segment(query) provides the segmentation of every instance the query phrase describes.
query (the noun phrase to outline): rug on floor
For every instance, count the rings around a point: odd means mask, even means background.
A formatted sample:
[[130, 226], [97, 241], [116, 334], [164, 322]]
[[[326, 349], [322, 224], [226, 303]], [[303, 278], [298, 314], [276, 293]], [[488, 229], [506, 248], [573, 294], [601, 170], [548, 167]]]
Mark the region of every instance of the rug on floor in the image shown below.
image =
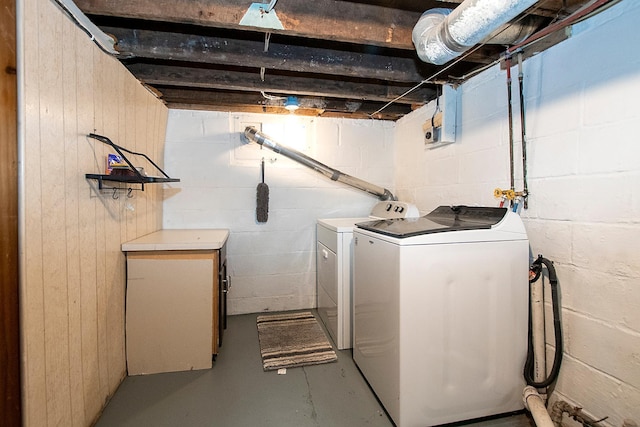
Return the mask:
[[272, 370], [333, 362], [337, 360], [337, 356], [321, 327], [310, 311], [287, 313], [268, 315], [258, 315], [257, 320], [257, 328], [264, 371]]

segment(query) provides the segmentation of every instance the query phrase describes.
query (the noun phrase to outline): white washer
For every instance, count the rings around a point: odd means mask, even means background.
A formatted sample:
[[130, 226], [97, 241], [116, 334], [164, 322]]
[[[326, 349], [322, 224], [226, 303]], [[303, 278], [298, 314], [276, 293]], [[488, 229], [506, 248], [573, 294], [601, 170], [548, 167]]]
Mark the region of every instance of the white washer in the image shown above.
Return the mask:
[[374, 207], [370, 217], [348, 218], [338, 218], [318, 219], [317, 226], [317, 307], [319, 315], [338, 349], [352, 348], [352, 317], [351, 313], [353, 276], [352, 271], [353, 247], [352, 242], [354, 225], [359, 222], [368, 221], [375, 218], [388, 218], [419, 217], [419, 212], [415, 206], [407, 203], [395, 201], [378, 202]]
[[422, 218], [361, 222], [354, 232], [354, 331], [353, 354], [355, 362], [398, 427], [426, 427], [515, 411], [523, 408], [521, 394], [525, 384], [522, 373], [527, 349], [528, 299], [528, 240], [520, 216], [501, 208], [440, 207]]

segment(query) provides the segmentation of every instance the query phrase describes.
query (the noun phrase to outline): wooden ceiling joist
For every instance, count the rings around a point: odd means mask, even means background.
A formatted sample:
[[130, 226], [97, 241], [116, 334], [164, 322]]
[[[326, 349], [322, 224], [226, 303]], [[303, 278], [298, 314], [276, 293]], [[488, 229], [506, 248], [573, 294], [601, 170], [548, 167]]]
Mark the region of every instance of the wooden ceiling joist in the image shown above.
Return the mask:
[[[233, 71], [226, 70], [222, 71], [203, 68], [191, 68], [167, 65], [131, 64], [127, 68], [144, 83], [154, 85], [193, 87], [209, 89], [218, 89], [242, 91], [260, 91], [301, 95], [344, 98], [387, 102], [404, 93], [411, 86], [393, 86], [383, 83], [377, 84], [364, 81], [360, 82], [347, 82], [339, 80], [282, 75], [266, 73], [264, 81], [261, 80], [259, 72]], [[435, 95], [435, 89], [428, 87], [417, 88], [397, 103], [406, 104], [423, 103]]]
[[383, 55], [301, 46], [271, 41], [265, 53], [265, 42], [218, 37], [212, 37], [155, 31], [126, 29], [113, 27], [105, 27], [104, 31], [115, 36], [118, 40], [117, 48], [120, 52], [141, 58], [230, 65], [231, 66], [274, 69], [308, 73], [318, 73], [403, 82], [419, 82], [431, 73], [435, 73], [436, 67], [418, 61], [414, 58]]
[[[413, 109], [435, 99], [437, 86], [446, 82], [461, 83], [487, 65], [497, 63], [510, 46], [480, 44], [455, 60], [441, 66], [421, 62], [418, 58], [411, 37], [414, 26], [424, 12], [436, 8], [456, 9], [463, 0], [283, 0], [276, 3], [273, 11], [282, 25], [282, 30], [239, 24], [255, 0], [74, 0], [78, 7], [101, 29], [115, 38], [117, 50], [124, 53], [117, 58], [142, 82], [161, 97], [168, 105], [229, 111], [282, 111], [282, 106], [265, 105], [261, 92], [279, 96], [318, 97], [322, 102], [302, 108], [304, 114], [325, 116], [335, 114], [346, 117], [368, 117], [387, 103], [394, 102], [375, 118], [396, 120]], [[537, 31], [565, 17], [592, 0], [540, 0], [514, 21], [528, 15]], [[567, 37], [566, 33], [548, 38], [524, 49], [524, 56], [534, 54]], [[264, 7], [254, 22], [267, 13], [268, 0], [258, 0]]]

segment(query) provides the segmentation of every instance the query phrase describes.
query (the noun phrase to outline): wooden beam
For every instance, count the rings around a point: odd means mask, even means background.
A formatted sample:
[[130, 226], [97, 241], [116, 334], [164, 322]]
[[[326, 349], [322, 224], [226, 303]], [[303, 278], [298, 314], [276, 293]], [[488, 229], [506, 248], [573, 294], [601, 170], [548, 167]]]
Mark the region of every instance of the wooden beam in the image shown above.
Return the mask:
[[532, 14], [556, 19], [565, 17], [589, 2], [585, 0], [540, 0], [526, 12]]
[[134, 57], [259, 68], [334, 75], [401, 82], [419, 82], [428, 77], [436, 71], [435, 66], [421, 62], [415, 57], [402, 57], [301, 46], [270, 41], [268, 51], [264, 52], [265, 42], [225, 37], [217, 37], [111, 27], [102, 27], [103, 30], [117, 38], [117, 49], [124, 54], [130, 54]]
[[[158, 91], [162, 94], [160, 98], [171, 108], [179, 108], [237, 112], [258, 112], [280, 114], [289, 114], [288, 110], [284, 109], [283, 105], [271, 103], [259, 94], [206, 90], [199, 90], [169, 87], [159, 87]], [[339, 100], [331, 99], [312, 99], [303, 97], [299, 99], [301, 107], [295, 114], [300, 115], [307, 115], [327, 117], [370, 118], [372, 113], [381, 108], [385, 104], [380, 102]], [[397, 120], [411, 111], [413, 106], [403, 104], [392, 104], [374, 117], [386, 120]]]
[[[575, 10], [587, 2], [587, 0], [539, 0], [538, 2], [528, 9], [525, 13], [544, 17], [556, 18], [566, 16], [571, 12]], [[450, 6], [439, 6], [444, 7], [455, 8], [458, 4], [463, 2], [465, 0], [447, 0]]]
[[[372, 83], [361, 81], [346, 82], [341, 80], [301, 77], [268, 73], [262, 82], [258, 70], [254, 72], [219, 70], [200, 68], [194, 68], [140, 63], [128, 65], [129, 70], [141, 81], [152, 86], [159, 85], [245, 91], [262, 91], [280, 94], [301, 95], [380, 101], [385, 102], [393, 99], [407, 91], [412, 86], [404, 86]], [[434, 98], [435, 92], [431, 87], [420, 87], [397, 102], [403, 104], [416, 104], [425, 103]]]
[[[262, 113], [270, 114], [291, 115], [291, 112], [283, 108], [252, 106], [238, 106], [232, 107], [203, 104], [196, 104], [188, 102], [167, 102], [167, 107], [173, 109], [212, 111], [217, 111], [239, 113], [253, 113], [257, 114]], [[299, 110], [292, 114], [299, 116], [306, 116], [332, 118], [367, 119], [386, 120], [394, 121], [403, 117], [407, 113], [399, 114], [392, 114], [384, 112], [378, 113], [372, 115], [364, 112], [349, 112], [317, 110]]]
[[21, 385], [20, 323], [19, 286], [19, 237], [18, 232], [19, 224], [18, 207], [19, 201], [18, 180], [19, 174], [17, 125], [18, 121], [17, 107], [18, 97], [16, 50], [16, 0], [1, 0], [0, 5], [0, 98], [0, 201], [0, 278], [0, 353], [0, 426], [22, 426]]
[[[276, 30], [243, 26], [238, 23], [246, 13], [251, 2], [239, 2], [230, 0], [143, 0], [134, 2], [127, 0], [76, 0], [75, 2], [84, 13], [90, 15], [118, 17], [231, 29], [237, 29], [284, 34], [292, 36], [396, 48], [410, 50], [414, 50], [411, 35], [413, 27], [423, 12], [433, 8], [454, 8], [462, 0], [451, 0], [446, 2], [427, 0], [420, 3], [420, 7], [414, 7], [410, 10], [397, 9], [385, 5], [328, 0], [289, 0], [277, 3], [274, 9], [285, 30]], [[548, 17], [564, 16], [568, 12], [562, 8], [565, 1], [569, 10], [574, 10], [587, 1], [584, 0], [541, 0], [538, 4], [529, 9], [528, 13]]]
[[[255, 106], [284, 107], [284, 100], [269, 100], [259, 93], [230, 91], [188, 89], [177, 87], [162, 86], [157, 88], [163, 100], [167, 101], [171, 100], [190, 101], [194, 103], [213, 103], [226, 106], [236, 105]], [[357, 110], [374, 111], [380, 108], [385, 102], [364, 101], [358, 100], [309, 97], [300, 96], [298, 100], [301, 108], [356, 112]], [[412, 109], [408, 104], [394, 104], [389, 107], [389, 111], [408, 113]]]
[[[270, 32], [317, 39], [356, 43], [366, 43], [372, 45], [414, 50], [411, 35], [414, 26], [422, 12], [400, 10], [376, 5], [328, 0], [287, 0], [276, 4], [275, 11], [285, 30], [267, 30]], [[214, 27], [249, 30], [264, 32], [265, 28], [241, 26], [239, 22], [247, 11], [251, 2], [239, 2], [231, 0], [75, 0], [76, 5], [87, 15], [115, 16], [165, 22], [200, 25], [206, 27]], [[425, 10], [429, 8], [428, 3], [435, 4], [437, 8], [438, 2], [425, 2]]]

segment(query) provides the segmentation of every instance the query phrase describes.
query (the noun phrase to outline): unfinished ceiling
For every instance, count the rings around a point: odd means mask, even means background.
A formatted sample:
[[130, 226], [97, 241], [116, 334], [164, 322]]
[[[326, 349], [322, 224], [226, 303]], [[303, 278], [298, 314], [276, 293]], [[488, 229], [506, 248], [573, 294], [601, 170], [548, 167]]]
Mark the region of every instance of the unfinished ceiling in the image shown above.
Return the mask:
[[[371, 118], [395, 120], [436, 97], [439, 83], [444, 81], [459, 82], [475, 71], [499, 59], [506, 51], [506, 46], [491, 44], [482, 45], [469, 54], [441, 66], [424, 63], [418, 59], [411, 37], [413, 28], [423, 12], [435, 8], [454, 8], [462, 1], [410, 0], [369, 1], [299, 0], [279, 0], [271, 11], [284, 29], [252, 27], [255, 9], [248, 13], [252, 1], [210, 0], [74, 0], [78, 7], [98, 26], [117, 40], [118, 57], [136, 77], [153, 91], [171, 108], [179, 108], [242, 112], [291, 113], [284, 108], [287, 96], [296, 96], [301, 107], [294, 114], [333, 117]], [[538, 31], [566, 17], [590, 1], [586, 0], [540, 0], [524, 14], [537, 17], [536, 26]], [[528, 54], [541, 50], [566, 36], [566, 31], [560, 31], [538, 43]], [[399, 99], [401, 95], [425, 80], [429, 80]], [[249, 25], [240, 25], [242, 18], [249, 19]]]

